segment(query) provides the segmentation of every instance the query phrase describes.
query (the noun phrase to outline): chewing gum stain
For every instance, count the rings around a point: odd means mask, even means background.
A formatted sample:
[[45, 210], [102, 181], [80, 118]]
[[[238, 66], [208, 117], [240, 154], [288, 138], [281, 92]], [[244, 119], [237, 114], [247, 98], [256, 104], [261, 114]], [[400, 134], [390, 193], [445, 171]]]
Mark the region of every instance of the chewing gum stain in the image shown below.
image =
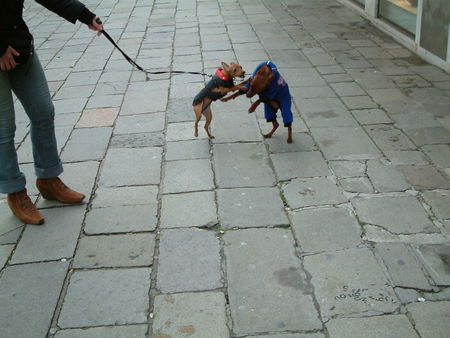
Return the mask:
[[163, 299], [168, 303], [174, 304], [173, 303], [175, 302], [175, 298], [171, 296], [167, 296]]
[[186, 334], [194, 334], [196, 332], [195, 328], [191, 325], [187, 326], [184, 326], [179, 329], [178, 332]]

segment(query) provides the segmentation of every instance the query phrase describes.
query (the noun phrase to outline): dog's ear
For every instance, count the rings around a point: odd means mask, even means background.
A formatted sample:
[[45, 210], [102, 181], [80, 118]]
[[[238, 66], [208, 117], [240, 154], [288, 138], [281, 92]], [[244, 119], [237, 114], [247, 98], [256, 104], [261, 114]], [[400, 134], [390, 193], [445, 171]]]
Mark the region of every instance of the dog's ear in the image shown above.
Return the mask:
[[225, 71], [229, 71], [229, 67], [230, 68], [228, 64], [224, 62], [221, 62], [221, 64], [223, 68]]

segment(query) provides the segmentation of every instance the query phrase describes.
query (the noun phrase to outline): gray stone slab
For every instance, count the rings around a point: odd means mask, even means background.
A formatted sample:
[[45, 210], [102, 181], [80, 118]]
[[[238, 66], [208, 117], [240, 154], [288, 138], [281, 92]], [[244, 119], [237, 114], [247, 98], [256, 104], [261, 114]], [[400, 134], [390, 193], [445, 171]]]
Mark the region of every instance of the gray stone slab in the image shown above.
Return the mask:
[[365, 127], [369, 135], [378, 147], [383, 151], [415, 150], [416, 147], [401, 130], [398, 129], [391, 125], [372, 125]]
[[375, 225], [381, 227], [390, 232], [398, 234], [430, 233], [438, 231], [437, 227], [431, 222], [425, 210], [418, 200], [412, 196], [370, 196], [366, 197], [356, 197], [352, 201], [359, 219], [363, 222]]
[[360, 177], [365, 175], [366, 170], [366, 166], [364, 161], [329, 161], [329, 164], [335, 175], [340, 178], [356, 177]]
[[429, 162], [421, 151], [414, 150], [412, 151], [386, 151], [384, 152], [387, 159], [394, 165], [412, 165], [429, 164]]
[[312, 152], [297, 152], [289, 153], [271, 154], [270, 156], [272, 161], [279, 181], [284, 181], [301, 177], [310, 177], [327, 176], [331, 174], [321, 153], [317, 151]]
[[15, 244], [18, 240], [23, 230], [24, 224], [18, 218], [14, 216], [6, 202], [6, 196], [7, 195], [0, 195], [5, 197], [5, 199], [0, 199], [0, 245], [9, 244]]
[[447, 128], [441, 127], [429, 127], [427, 128], [409, 129], [405, 131], [417, 146], [429, 145], [434, 144], [446, 144], [450, 143], [450, 134]]
[[150, 337], [154, 338], [173, 337], [177, 336], [184, 337], [207, 337], [228, 338], [230, 335], [227, 325], [226, 309], [226, 302], [224, 294], [220, 292], [204, 292], [200, 293], [185, 293], [170, 295], [159, 295], [155, 297], [154, 307], [155, 315], [153, 322], [153, 333]]
[[224, 239], [227, 264], [228, 287], [231, 313], [233, 324], [233, 332], [238, 335], [271, 332], [296, 331], [307, 331], [321, 329], [322, 326], [312, 300], [312, 290], [298, 259], [295, 254], [294, 242], [290, 231], [279, 229], [248, 229], [244, 230], [226, 232]]
[[145, 114], [126, 116], [119, 116], [117, 119], [114, 130], [114, 134], [146, 133], [150, 132], [154, 132], [163, 130], [165, 126], [165, 113], [154, 113], [152, 114]]
[[326, 159], [331, 160], [353, 160], [378, 158], [381, 155], [379, 151], [364, 131], [359, 127], [334, 127], [330, 128], [312, 128], [311, 131], [313, 136], [320, 148], [323, 152]]
[[99, 186], [118, 186], [135, 185], [160, 184], [160, 179], [162, 148], [150, 147], [148, 148], [125, 148], [109, 149], [104, 160], [99, 181]]
[[367, 163], [367, 174], [371, 181], [375, 189], [379, 192], [383, 192], [404, 191], [411, 187], [404, 177], [394, 166], [387, 163], [385, 164], [378, 160], [369, 160]]
[[217, 184], [221, 188], [245, 187], [260, 186], [273, 186], [275, 183], [275, 178], [269, 163], [269, 159], [265, 148], [263, 144], [253, 143], [243, 143], [241, 144], [217, 144], [213, 146], [214, 162], [214, 166]]
[[231, 228], [236, 227], [240, 228], [253, 227], [262, 227], [284, 225], [289, 224], [279, 192], [278, 188], [242, 188], [238, 189], [220, 189], [218, 192], [218, 199], [220, 222], [221, 227], [226, 228]]
[[299, 152], [312, 151], [317, 150], [317, 146], [315, 145], [314, 141], [309, 134], [305, 133], [300, 133], [293, 132], [293, 141], [291, 144], [287, 144], [285, 135], [276, 134], [271, 138], [265, 140], [269, 147], [269, 152], [272, 153]]
[[162, 193], [173, 193], [188, 192], [206, 190], [211, 190], [214, 188], [213, 175], [210, 159], [197, 159], [195, 160], [183, 160], [166, 162], [165, 167], [164, 176], [162, 182]]
[[161, 81], [136, 82], [130, 85], [129, 86], [124, 98], [120, 113], [121, 116], [128, 115], [142, 114], [156, 112], [161, 112], [166, 110], [168, 97], [168, 86], [169, 84], [167, 80]]
[[159, 252], [157, 284], [157, 288], [164, 292], [177, 292], [211, 290], [221, 288], [223, 284], [219, 253], [220, 249], [219, 242], [214, 233], [209, 231], [197, 229], [168, 229], [161, 232], [159, 247]]
[[155, 241], [155, 234], [120, 234], [122, 235], [92, 236], [84, 237], [80, 239], [74, 260], [73, 267], [76, 268], [127, 267], [152, 266]]
[[297, 105], [302, 113], [302, 116], [309, 127], [342, 127], [357, 126], [357, 123], [351, 114], [338, 98], [315, 98], [298, 100], [294, 98]]
[[251, 336], [244, 336], [247, 338], [251, 337], [266, 338], [325, 338], [325, 335], [322, 333], [290, 333], [292, 334], [287, 333], [285, 334], [263, 335]]
[[298, 211], [291, 214], [294, 233], [299, 243], [302, 250], [306, 252], [312, 252], [329, 251], [355, 247], [361, 243], [361, 229], [355, 217], [345, 208], [317, 208]]
[[167, 142], [166, 147], [166, 152], [165, 159], [166, 161], [191, 159], [210, 158], [210, 146], [208, 140], [186, 140], [188, 141], [172, 142]]
[[437, 218], [442, 219], [450, 219], [450, 191], [441, 190], [439, 191], [426, 191], [421, 193], [426, 203], [432, 207], [432, 211]]
[[329, 179], [321, 177], [322, 178], [299, 179], [295, 179], [288, 183], [282, 186], [283, 193], [289, 206], [294, 209], [308, 206], [331, 205], [339, 204], [347, 202], [347, 198], [343, 195], [343, 191], [335, 183]]
[[444, 145], [430, 145], [422, 147], [422, 148], [424, 152], [438, 168], [449, 168], [450, 166], [450, 145], [446, 144], [442, 144]]
[[2, 311], [0, 311], [0, 324], [3, 337], [21, 337], [25, 338], [46, 337], [66, 275], [68, 267], [68, 263], [60, 262], [50, 262], [48, 263], [43, 263], [9, 266], [4, 270], [0, 279], [0, 302], [2, 305]]
[[104, 327], [89, 328], [79, 329], [73, 329], [61, 330], [56, 333], [55, 337], [60, 338], [102, 338], [106, 337], [111, 338], [145, 338], [147, 329], [148, 329], [147, 325], [134, 325], [132, 326], [126, 326]]
[[92, 204], [93, 208], [111, 207], [156, 204], [157, 200], [158, 188], [155, 186], [137, 186], [133, 187], [105, 188], [100, 187], [96, 191], [95, 197]]
[[353, 193], [371, 193], [375, 190], [374, 189], [370, 180], [366, 177], [351, 177], [347, 178], [343, 178], [338, 180], [339, 183], [345, 191]]
[[393, 122], [382, 109], [364, 109], [360, 110], [355, 110], [351, 111], [351, 112], [355, 118], [360, 124], [364, 125], [393, 123]]
[[353, 82], [342, 82], [340, 83], [334, 83], [329, 85], [333, 88], [333, 89], [340, 97], [345, 96], [354, 96], [363, 95], [366, 93], [362, 89], [357, 83]]
[[305, 257], [304, 267], [312, 276], [311, 282], [314, 287], [316, 298], [319, 304], [322, 317], [325, 320], [337, 315], [377, 314], [388, 313], [398, 310], [400, 305], [392, 288], [388, 283], [381, 268], [370, 250], [365, 248], [353, 248], [332, 253], [326, 253]]
[[424, 165], [419, 165], [415, 166], [411, 165], [401, 165], [397, 167], [402, 173], [410, 184], [417, 190], [440, 189], [450, 189], [450, 180], [444, 176], [432, 166]]
[[437, 285], [450, 285], [450, 274], [448, 273], [449, 265], [450, 249], [450, 245], [421, 245], [418, 249], [421, 258], [425, 266], [433, 279]]
[[415, 258], [408, 249], [408, 247], [401, 243], [377, 243], [375, 247], [378, 253], [381, 257], [386, 266], [395, 286], [405, 287], [424, 290], [430, 290], [432, 289], [420, 266]]
[[142, 205], [118, 206], [92, 209], [86, 214], [84, 232], [90, 235], [97, 234], [120, 233], [151, 231], [155, 230], [157, 222], [157, 203], [152, 204]]
[[21, 239], [11, 259], [11, 263], [15, 264], [19, 263], [34, 262], [53, 260], [58, 260], [64, 258], [69, 258], [73, 256], [82, 224], [86, 207], [84, 206], [72, 206], [68, 207], [40, 210], [44, 218], [45, 216], [45, 225], [39, 227], [30, 225], [26, 227]]
[[85, 106], [87, 102], [87, 98], [76, 98], [74, 99], [54, 100], [53, 103], [55, 107], [55, 110], [56, 114], [77, 113], [83, 112], [82, 111]]
[[362, 335], [368, 338], [390, 337], [407, 338], [419, 337], [406, 316], [402, 314], [396, 315], [389, 315], [364, 318], [352, 318], [332, 319], [325, 325], [331, 337], [357, 337]]
[[14, 245], [0, 245], [0, 270], [3, 269], [3, 268], [8, 260], [14, 248]]
[[75, 129], [72, 133], [68, 142], [62, 152], [61, 159], [64, 162], [73, 162], [103, 159], [111, 136], [112, 128], [108, 127], [100, 127], [98, 128], [85, 128]]
[[341, 98], [342, 100], [345, 104], [347, 108], [351, 110], [356, 109], [365, 109], [378, 108], [378, 107], [377, 103], [373, 102], [370, 96], [364, 95], [366, 96], [349, 96], [345, 97], [345, 96]]
[[67, 291], [58, 321], [58, 326], [62, 328], [74, 328], [81, 327], [147, 323], [149, 304], [149, 299], [148, 295], [151, 269], [147, 268], [134, 268], [130, 269], [77, 271], [71, 276]]
[[187, 97], [189, 98], [170, 99], [167, 111], [167, 116], [168, 122], [176, 122], [195, 121], [195, 115], [192, 109], [192, 105], [193, 97]]
[[[191, 140], [202, 139], [208, 139], [207, 135], [201, 127], [199, 127], [199, 136], [197, 137], [194, 136], [194, 122], [180, 122], [176, 123], [168, 123], [166, 131], [166, 142], [177, 141]], [[201, 124], [198, 125], [201, 126]]]
[[447, 319], [450, 311], [450, 301], [441, 301], [439, 302], [433, 302], [415, 303], [407, 305], [406, 308], [409, 314], [412, 318], [415, 324], [416, 329], [423, 338], [444, 338], [448, 337], [448, 332], [450, 332], [450, 323]]
[[210, 227], [218, 223], [214, 191], [205, 191], [203, 192], [197, 192], [181, 194], [162, 195], [160, 224], [161, 228], [199, 227]]
[[110, 142], [110, 148], [127, 148], [150, 147], [158, 147], [164, 145], [164, 138], [162, 132], [156, 132], [152, 133], [141, 133], [123, 134], [113, 135]]

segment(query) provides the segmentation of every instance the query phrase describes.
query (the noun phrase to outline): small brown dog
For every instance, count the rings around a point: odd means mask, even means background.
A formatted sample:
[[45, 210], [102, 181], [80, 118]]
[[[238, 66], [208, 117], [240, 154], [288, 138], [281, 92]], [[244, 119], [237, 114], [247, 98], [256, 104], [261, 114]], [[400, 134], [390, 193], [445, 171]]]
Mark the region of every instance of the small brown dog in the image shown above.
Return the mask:
[[248, 88], [243, 85], [246, 81], [234, 86], [234, 78], [239, 77], [243, 78], [245, 76], [245, 72], [239, 64], [235, 63], [226, 64], [225, 62], [221, 62], [223, 68], [218, 68], [215, 75], [212, 78], [200, 92], [196, 95], [193, 101], [193, 108], [196, 117], [195, 126], [195, 131], [194, 135], [198, 137], [198, 124], [203, 114], [206, 118], [206, 122], [204, 128], [211, 140], [215, 137], [210, 133], [209, 128], [212, 118], [211, 103], [223, 97], [230, 92], [239, 90], [246, 91]]
[[[292, 100], [287, 83], [278, 71], [275, 64], [270, 61], [266, 61], [258, 65], [249, 79], [243, 83], [248, 89], [246, 96], [250, 98], [257, 94], [259, 95], [259, 99], [251, 105], [248, 111], [250, 113], [254, 112], [259, 104], [262, 102], [265, 104], [265, 117], [268, 122], [272, 122], [272, 130], [263, 136], [270, 139], [279, 126], [279, 124], [276, 119], [276, 112], [280, 109], [285, 127], [288, 127], [288, 134], [287, 143], [292, 143], [292, 129], [293, 115], [291, 111]], [[238, 92], [221, 100], [225, 102], [238, 96], [243, 94], [243, 92]]]

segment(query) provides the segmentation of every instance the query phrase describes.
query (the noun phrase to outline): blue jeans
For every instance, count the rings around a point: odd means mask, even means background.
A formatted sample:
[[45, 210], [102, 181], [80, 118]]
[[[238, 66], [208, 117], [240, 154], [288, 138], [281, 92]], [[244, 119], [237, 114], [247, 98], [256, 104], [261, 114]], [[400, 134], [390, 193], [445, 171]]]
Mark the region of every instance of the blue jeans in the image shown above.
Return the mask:
[[63, 170], [57, 148], [54, 125], [54, 108], [49, 91], [47, 81], [40, 62], [36, 54], [25, 63], [9, 71], [0, 71], [0, 193], [12, 193], [24, 190], [26, 183], [25, 176], [19, 169], [17, 155], [14, 143], [15, 127], [15, 114], [12, 94], [12, 90], [22, 104], [30, 120], [30, 132], [36, 176], [40, 178], [51, 178], [59, 176]]

